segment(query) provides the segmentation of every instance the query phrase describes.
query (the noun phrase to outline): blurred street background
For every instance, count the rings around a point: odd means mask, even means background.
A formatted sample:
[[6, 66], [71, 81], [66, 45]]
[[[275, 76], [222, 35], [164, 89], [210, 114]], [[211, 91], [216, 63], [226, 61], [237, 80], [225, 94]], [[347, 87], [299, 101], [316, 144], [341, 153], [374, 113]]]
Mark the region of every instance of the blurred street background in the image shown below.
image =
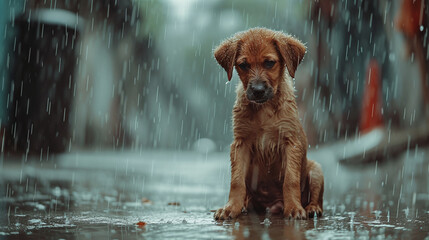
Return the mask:
[[[73, 239], [102, 238], [175, 237], [174, 232], [183, 232], [183, 239], [195, 235], [185, 235], [201, 229], [175, 227], [173, 233], [163, 227], [165, 223], [193, 223], [194, 217], [204, 231], [212, 233], [211, 238], [235, 237], [241, 239], [265, 234], [257, 218], [242, 219], [244, 230], [235, 222], [222, 229], [213, 220], [210, 211], [225, 204], [228, 190], [229, 166], [228, 152], [232, 137], [232, 108], [235, 98], [235, 88], [240, 81], [237, 75], [228, 84], [226, 74], [213, 57], [213, 49], [223, 40], [238, 32], [254, 27], [266, 27], [294, 35], [307, 45], [307, 53], [295, 76], [294, 82], [300, 117], [308, 137], [310, 155], [323, 166], [326, 176], [326, 217], [319, 230], [316, 225], [287, 226], [298, 231], [291, 237], [280, 223], [266, 234], [271, 237], [316, 238], [319, 233], [326, 237], [360, 237], [355, 234], [363, 229], [364, 237], [389, 236], [395, 238], [406, 238], [420, 231], [419, 238], [428, 237], [429, 189], [428, 179], [429, 61], [429, 4], [427, 0], [287, 0], [281, 1], [223, 0], [5, 0], [0, 2], [0, 217], [0, 239], [19, 239], [34, 232], [46, 237], [41, 222], [58, 231], [51, 237], [56, 239], [64, 234]], [[341, 159], [361, 159], [367, 150], [373, 156], [364, 164], [340, 165]], [[148, 222], [148, 229], [133, 229], [136, 221]], [[78, 236], [77, 230], [88, 223], [95, 227]], [[369, 221], [363, 228], [353, 227], [355, 215], [360, 222]], [[367, 149], [381, 146], [372, 152]], [[337, 219], [341, 224], [332, 227]], [[378, 226], [374, 233], [371, 224]], [[128, 234], [118, 236], [122, 230]], [[176, 220], [167, 220], [174, 215]]]
[[266, 1], [137, 1], [70, 0], [66, 1], [2, 1], [1, 12], [2, 41], [1, 58], [2, 62], [0, 116], [5, 148], [11, 151], [26, 152], [54, 151], [60, 152], [84, 149], [168, 149], [191, 150], [200, 139], [210, 139], [213, 151], [224, 151], [231, 141], [231, 108], [235, 98], [234, 89], [239, 80], [236, 75], [232, 83], [227, 85], [225, 74], [213, 59], [212, 49], [224, 39], [239, 31], [258, 26], [262, 26], [290, 33], [306, 43], [308, 52], [298, 71], [295, 83], [301, 116], [311, 145], [322, 144], [342, 138], [345, 134], [354, 135], [359, 132], [360, 111], [367, 72], [371, 60], [375, 61], [379, 72], [383, 119], [386, 124], [403, 127], [427, 120], [423, 91], [427, 86], [427, 72], [423, 84], [419, 65], [428, 66], [427, 35], [427, 8], [422, 1], [417, 1], [409, 12], [401, 13], [401, 1]]
[[231, 142], [231, 108], [235, 98], [234, 89], [239, 80], [236, 75], [230, 85], [226, 83], [226, 75], [214, 60], [212, 49], [223, 40], [236, 32], [259, 26], [280, 30], [294, 35], [308, 45], [308, 52], [298, 71], [295, 83], [300, 112], [311, 145], [335, 141], [346, 134], [353, 135], [358, 134], [363, 91], [370, 61], [375, 60], [379, 70], [381, 96], [384, 122], [390, 126], [406, 127], [428, 119], [423, 94], [428, 80], [422, 85], [420, 65], [428, 67], [427, 26], [427, 5], [415, 3], [418, 14], [401, 18], [401, 14], [413, 14], [417, 11], [401, 13], [401, 1], [266, 1], [142, 1], [105, 1], [99, 0], [83, 1], [2, 1], [0, 22], [2, 28], [1, 47], [1, 89], [0, 116], [5, 148], [11, 151], [26, 152], [54, 151], [59, 152], [83, 149], [168, 149], [191, 150], [200, 139], [210, 139], [213, 151], [224, 151]]

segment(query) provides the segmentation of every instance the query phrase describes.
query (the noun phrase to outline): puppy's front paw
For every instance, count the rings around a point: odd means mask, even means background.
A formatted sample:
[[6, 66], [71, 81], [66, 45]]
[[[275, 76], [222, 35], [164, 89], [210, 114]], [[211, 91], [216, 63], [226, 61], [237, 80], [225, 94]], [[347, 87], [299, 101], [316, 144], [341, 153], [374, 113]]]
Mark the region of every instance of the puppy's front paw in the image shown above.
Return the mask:
[[215, 212], [214, 217], [217, 220], [223, 220], [236, 218], [242, 211], [243, 207], [243, 204], [233, 203], [228, 202], [223, 209], [222, 207]]
[[306, 213], [302, 206], [297, 204], [285, 204], [284, 211], [284, 217], [288, 218], [299, 219], [306, 219]]
[[310, 203], [305, 209], [306, 213], [309, 218], [313, 218], [316, 214], [318, 216], [316, 217], [321, 217], [323, 212], [322, 208], [319, 205]]

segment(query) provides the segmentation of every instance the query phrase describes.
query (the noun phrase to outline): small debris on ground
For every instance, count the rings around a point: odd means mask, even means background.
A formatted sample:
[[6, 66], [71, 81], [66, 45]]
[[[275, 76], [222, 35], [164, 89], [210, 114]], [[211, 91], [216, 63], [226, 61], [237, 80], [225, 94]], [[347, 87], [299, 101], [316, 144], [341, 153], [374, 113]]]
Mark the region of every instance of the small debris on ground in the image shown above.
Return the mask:
[[169, 202], [168, 205], [171, 206], [180, 206], [180, 203], [178, 202]]
[[136, 224], [139, 228], [145, 227], [147, 224], [146, 222], [140, 221]]

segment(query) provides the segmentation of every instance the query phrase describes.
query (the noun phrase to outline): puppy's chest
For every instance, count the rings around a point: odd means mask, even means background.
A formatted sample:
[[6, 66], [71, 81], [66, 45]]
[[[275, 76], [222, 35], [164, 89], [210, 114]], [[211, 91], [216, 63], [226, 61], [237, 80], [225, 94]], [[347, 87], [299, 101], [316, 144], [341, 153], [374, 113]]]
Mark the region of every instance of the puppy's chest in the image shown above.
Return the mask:
[[279, 148], [282, 145], [284, 134], [281, 129], [281, 126], [276, 119], [268, 119], [264, 122], [260, 121], [254, 121], [250, 122], [247, 134], [252, 144], [257, 150], [262, 151], [272, 151]]
[[253, 143], [254, 147], [261, 151], [274, 151], [281, 145], [281, 141], [279, 131], [276, 129], [261, 129], [263, 130], [257, 132], [254, 136], [255, 138]]
[[255, 152], [265, 155], [277, 155], [278, 151], [285, 146], [286, 142], [285, 140], [289, 135], [289, 128], [287, 125], [288, 121], [280, 117], [272, 110], [262, 109], [256, 113], [250, 113], [243, 114], [247, 117], [235, 117], [234, 131], [235, 137], [242, 139], [252, 146]]

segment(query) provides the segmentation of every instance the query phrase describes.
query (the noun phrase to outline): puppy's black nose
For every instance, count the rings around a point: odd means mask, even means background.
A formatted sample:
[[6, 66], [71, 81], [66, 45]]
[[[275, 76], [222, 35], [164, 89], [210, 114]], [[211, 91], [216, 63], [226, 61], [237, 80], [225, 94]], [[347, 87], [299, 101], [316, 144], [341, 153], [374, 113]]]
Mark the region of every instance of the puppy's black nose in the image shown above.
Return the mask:
[[264, 96], [267, 88], [266, 84], [263, 82], [258, 81], [258, 82], [251, 83], [250, 88], [250, 89], [255, 97], [256, 98], [260, 98]]

